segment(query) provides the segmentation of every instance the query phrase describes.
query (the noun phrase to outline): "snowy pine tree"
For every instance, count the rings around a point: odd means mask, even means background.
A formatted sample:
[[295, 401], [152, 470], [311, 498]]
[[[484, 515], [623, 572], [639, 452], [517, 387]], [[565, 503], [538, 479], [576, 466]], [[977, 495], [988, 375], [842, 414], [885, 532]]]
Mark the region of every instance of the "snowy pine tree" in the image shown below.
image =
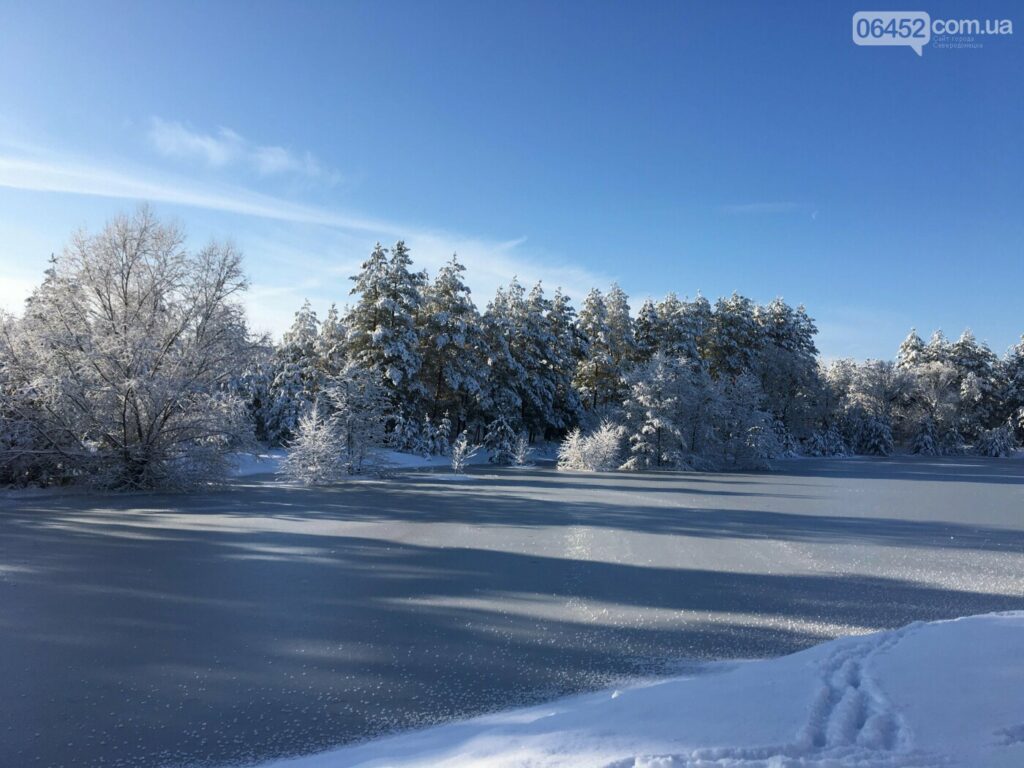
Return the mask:
[[318, 348], [319, 332], [319, 320], [307, 299], [296, 314], [291, 327], [284, 335], [275, 355], [273, 380], [270, 388], [271, 402], [267, 410], [267, 435], [272, 444], [289, 440], [294, 434], [300, 419], [318, 399], [324, 380]]
[[398, 241], [389, 255], [379, 242], [368, 260], [363, 263], [360, 273], [352, 278], [355, 283], [351, 293], [359, 297], [346, 317], [347, 335], [347, 357], [362, 368], [379, 371], [383, 383], [387, 387], [394, 411], [408, 415], [422, 412], [425, 390], [418, 377], [422, 363], [419, 333], [419, 317], [422, 306], [425, 275], [411, 271], [411, 258], [403, 241]]
[[500, 465], [508, 465], [513, 463], [514, 455], [515, 433], [505, 417], [498, 415], [488, 426], [484, 441], [484, 446], [490, 453], [489, 462]]
[[366, 369], [350, 361], [327, 386], [327, 395], [330, 401], [331, 419], [330, 423], [341, 451], [341, 465], [345, 474], [357, 474], [383, 465], [379, 452], [385, 441], [385, 430], [391, 406], [387, 391], [380, 379], [379, 371]]
[[926, 350], [924, 342], [913, 327], [908, 335], [901, 344], [898, 351], [896, 363], [897, 367], [907, 369], [913, 369], [917, 366], [926, 361]]
[[420, 378], [429, 403], [429, 414], [435, 418], [443, 413], [453, 414], [458, 425], [467, 423], [486, 383], [487, 375], [486, 351], [479, 315], [470, 297], [470, 291], [463, 281], [464, 266], [453, 256], [425, 291], [420, 334], [422, 363]]

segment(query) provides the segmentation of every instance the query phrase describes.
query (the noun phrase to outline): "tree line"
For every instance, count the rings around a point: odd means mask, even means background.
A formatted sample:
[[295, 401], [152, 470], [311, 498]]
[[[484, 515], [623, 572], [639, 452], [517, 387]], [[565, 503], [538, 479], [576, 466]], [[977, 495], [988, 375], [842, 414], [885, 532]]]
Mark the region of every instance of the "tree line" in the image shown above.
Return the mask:
[[934, 455], [972, 451], [1003, 456], [1013, 450], [1024, 426], [1024, 340], [1001, 358], [967, 332], [952, 343], [938, 333], [927, 343], [912, 332], [893, 361], [821, 361], [814, 341], [817, 329], [805, 309], [777, 299], [763, 305], [737, 294], [710, 302], [707, 298], [646, 300], [634, 313], [623, 289], [590, 290], [577, 309], [560, 289], [548, 296], [540, 282], [528, 289], [513, 278], [479, 310], [464, 279], [465, 268], [454, 256], [433, 278], [415, 268], [407, 245], [376, 246], [353, 278], [349, 305], [320, 317], [305, 303], [280, 341], [251, 334], [239, 299], [246, 286], [238, 250], [223, 243], [190, 252], [180, 228], [160, 222], [147, 207], [116, 218], [97, 235], [78, 233], [47, 271], [20, 318], [0, 317], [0, 483], [89, 482], [113, 488], [193, 485], [223, 477], [231, 455], [260, 443], [291, 446], [296, 457], [328, 450], [337, 472], [361, 472], [374, 445], [427, 453], [448, 453], [453, 442], [485, 444], [495, 462], [508, 462], [534, 440], [562, 440], [561, 467], [579, 469], [718, 468], [759, 466], [782, 454], [888, 454], [899, 449]]

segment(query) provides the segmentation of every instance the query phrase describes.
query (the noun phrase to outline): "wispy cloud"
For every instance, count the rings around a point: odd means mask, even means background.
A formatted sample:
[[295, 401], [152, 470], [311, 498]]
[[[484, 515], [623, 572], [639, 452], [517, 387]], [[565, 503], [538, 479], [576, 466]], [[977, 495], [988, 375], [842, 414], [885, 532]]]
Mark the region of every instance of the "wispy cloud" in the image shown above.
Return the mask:
[[37, 191], [47, 191], [169, 203], [280, 220], [370, 231], [378, 231], [389, 228], [388, 224], [368, 218], [344, 215], [321, 208], [299, 204], [236, 187], [203, 185], [172, 176], [163, 176], [147, 171], [133, 173], [66, 159], [0, 155], [0, 186]]
[[198, 132], [177, 121], [168, 121], [154, 116], [151, 120], [147, 136], [152, 146], [161, 154], [167, 157], [198, 160], [213, 168], [222, 168], [233, 165], [244, 166], [262, 176], [293, 174], [316, 179], [323, 179], [333, 182], [337, 180], [337, 174], [326, 170], [311, 152], [297, 153], [280, 146], [254, 144], [230, 128], [221, 127], [213, 134]]
[[[371, 217], [328, 207], [308, 205], [234, 186], [215, 185], [138, 168], [121, 168], [57, 156], [38, 149], [21, 146], [11, 153], [0, 147], [0, 187], [169, 204], [253, 217], [264, 223], [236, 236], [251, 257], [265, 264], [287, 252], [287, 264], [269, 269], [272, 276], [254, 284], [248, 304], [259, 327], [278, 333], [284, 329], [304, 296], [308, 295], [325, 308], [332, 301], [345, 302], [348, 292], [347, 277], [353, 273], [377, 239], [387, 244], [401, 238], [407, 241], [417, 265], [435, 273], [455, 252], [467, 268], [467, 278], [478, 304], [484, 306], [496, 288], [516, 276], [526, 285], [542, 279], [548, 291], [560, 286], [578, 302], [592, 286], [608, 285], [612, 278], [527, 247], [525, 238], [491, 239]], [[271, 238], [257, 234], [275, 222], [279, 225]], [[284, 289], [270, 290], [272, 285], [285, 284]], [[302, 280], [292, 279], [297, 273], [305, 276]], [[326, 254], [321, 259], [309, 254]], [[288, 275], [283, 281], [275, 275]]]

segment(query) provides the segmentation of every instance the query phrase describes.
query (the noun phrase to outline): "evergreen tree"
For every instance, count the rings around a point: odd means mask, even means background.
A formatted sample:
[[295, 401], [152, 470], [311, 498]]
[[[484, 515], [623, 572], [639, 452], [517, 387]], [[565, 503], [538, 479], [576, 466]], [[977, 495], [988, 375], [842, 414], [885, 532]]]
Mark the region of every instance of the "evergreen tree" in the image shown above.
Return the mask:
[[331, 412], [330, 425], [340, 450], [341, 469], [347, 474], [357, 474], [382, 463], [377, 450], [385, 443], [385, 429], [391, 407], [387, 392], [380, 379], [379, 371], [366, 369], [350, 361], [330, 383], [327, 389]]
[[345, 326], [340, 317], [336, 305], [332, 304], [325, 319], [321, 325], [315, 346], [318, 366], [322, 376], [329, 379], [338, 376], [345, 366], [346, 360], [346, 348], [347, 334]]
[[545, 437], [549, 437], [555, 432], [567, 429], [579, 421], [583, 408], [579, 395], [573, 384], [574, 372], [585, 353], [586, 345], [577, 328], [575, 311], [568, 297], [558, 289], [554, 294], [548, 314], [548, 322], [553, 341], [550, 351], [550, 375], [554, 384], [554, 399], [552, 405], [552, 414]]
[[608, 325], [607, 310], [603, 295], [596, 287], [590, 291], [584, 300], [578, 319], [578, 328], [586, 344], [586, 354], [579, 363], [575, 374], [574, 383], [586, 407], [593, 409], [607, 397], [610, 389], [609, 381], [612, 375], [612, 363], [609, 351], [609, 342], [610, 330]]
[[617, 286], [613, 286], [607, 298], [596, 288], [588, 294], [580, 311], [578, 325], [581, 335], [586, 339], [587, 349], [584, 357], [578, 365], [574, 381], [585, 407], [593, 411], [602, 406], [620, 402], [625, 389], [624, 377], [634, 354], [634, 336], [626, 296]]
[[271, 388], [272, 403], [268, 409], [267, 422], [267, 435], [271, 442], [278, 443], [292, 439], [300, 419], [317, 402], [324, 380], [318, 347], [320, 321], [307, 300], [296, 314], [291, 327], [285, 333], [275, 356], [274, 376]]
[[752, 362], [760, 347], [759, 330], [754, 317], [754, 303], [749, 299], [734, 293], [731, 297], [719, 299], [715, 306], [710, 329], [707, 353], [712, 372], [717, 376], [735, 377], [752, 369]]
[[912, 328], [908, 335], [901, 344], [898, 351], [896, 363], [897, 367], [905, 369], [912, 369], [924, 362], [927, 356], [925, 344], [914, 328]]
[[650, 299], [646, 299], [639, 310], [634, 326], [634, 345], [638, 362], [644, 363], [650, 360], [659, 350], [659, 315], [654, 302]]
[[422, 362], [418, 327], [426, 278], [424, 274], [411, 272], [411, 258], [403, 241], [398, 241], [392, 250], [389, 258], [386, 250], [378, 243], [368, 260], [363, 263], [360, 273], [352, 278], [356, 283], [351, 292], [359, 297], [346, 318], [348, 358], [364, 369], [379, 371], [395, 412], [413, 414], [421, 412], [425, 391], [418, 377]]
[[521, 312], [520, 306], [524, 301], [524, 289], [514, 278], [507, 289], [498, 287], [494, 298], [488, 305], [483, 317], [483, 327], [485, 346], [487, 353], [488, 374], [481, 399], [481, 407], [486, 418], [492, 420], [500, 417], [506, 420], [518, 419], [523, 410], [523, 393], [526, 387], [527, 374], [514, 351], [516, 344], [514, 338], [518, 332], [517, 317]]
[[1019, 437], [1024, 437], [1024, 334], [1021, 340], [1009, 350], [1002, 365], [1003, 392], [1001, 398], [1003, 404], [1002, 415], [1008, 418], [1016, 418], [1016, 429]]
[[505, 416], [498, 415], [488, 426], [484, 441], [484, 445], [490, 453], [489, 462], [500, 465], [510, 465], [514, 459], [515, 433]]
[[960, 378], [960, 428], [963, 433], [973, 438], [989, 427], [993, 427], [1000, 422], [1000, 396], [1004, 388], [1000, 379], [1001, 370], [996, 356], [986, 344], [978, 342], [970, 330], [965, 330], [958, 340], [949, 347], [949, 361], [956, 370]]
[[487, 370], [484, 339], [479, 315], [470, 297], [470, 291], [463, 281], [464, 266], [453, 256], [426, 290], [422, 314], [420, 378], [429, 403], [429, 414], [435, 418], [442, 413], [454, 414], [457, 424], [462, 425], [467, 422], [486, 384]]

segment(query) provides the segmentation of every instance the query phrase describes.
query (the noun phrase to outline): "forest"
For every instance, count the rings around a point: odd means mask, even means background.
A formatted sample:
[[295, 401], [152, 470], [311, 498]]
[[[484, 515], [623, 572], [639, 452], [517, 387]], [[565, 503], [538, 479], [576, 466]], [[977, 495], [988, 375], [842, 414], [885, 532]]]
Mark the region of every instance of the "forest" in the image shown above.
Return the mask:
[[591, 290], [576, 307], [564, 293], [510, 281], [479, 310], [465, 281], [465, 268], [455, 256], [433, 276], [417, 270], [405, 242], [375, 246], [352, 280], [351, 291], [321, 319], [306, 302], [280, 340], [250, 332], [241, 300], [247, 285], [240, 253], [232, 245], [218, 242], [190, 251], [182, 228], [162, 222], [146, 206], [110, 221], [99, 234], [77, 233], [51, 265], [20, 316], [0, 315], [0, 485], [84, 483], [105, 488], [192, 487], [226, 478], [234, 456], [267, 445], [291, 449], [285, 471], [305, 482], [328, 482], [373, 469], [376, 448], [462, 457], [479, 445], [497, 465], [522, 461], [532, 443], [558, 441], [559, 468], [581, 470], [756, 469], [781, 456], [889, 455], [893, 453], [1011, 455], [1024, 433], [1024, 339], [1001, 357], [966, 330], [953, 342], [937, 330], [927, 342], [912, 330], [891, 360], [822, 360], [815, 345], [816, 325], [805, 309], [778, 298], [762, 305], [744, 296], [646, 299], [635, 309], [620, 286]]

